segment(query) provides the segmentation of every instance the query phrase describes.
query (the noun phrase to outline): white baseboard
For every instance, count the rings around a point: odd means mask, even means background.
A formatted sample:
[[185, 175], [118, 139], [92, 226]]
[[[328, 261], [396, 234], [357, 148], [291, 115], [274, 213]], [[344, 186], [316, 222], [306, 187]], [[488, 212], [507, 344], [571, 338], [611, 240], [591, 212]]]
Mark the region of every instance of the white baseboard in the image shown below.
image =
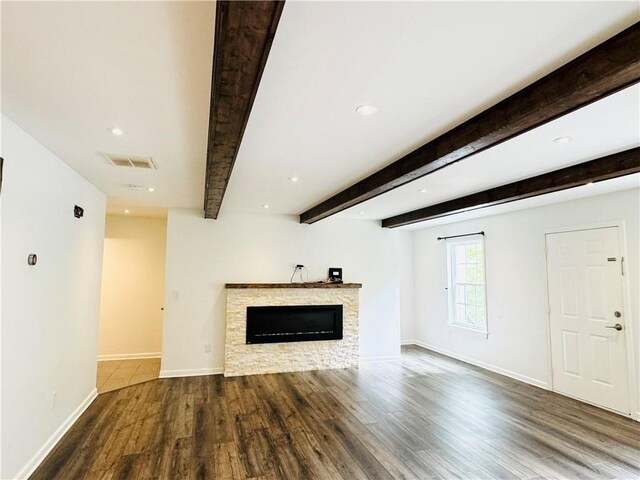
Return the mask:
[[215, 367], [213, 368], [185, 369], [179, 370], [161, 370], [158, 378], [167, 378], [184, 377], [199, 376], [221, 374], [225, 371], [223, 367]]
[[146, 359], [157, 358], [161, 358], [161, 352], [151, 352], [149, 353], [140, 353], [118, 354], [112, 354], [98, 355], [98, 361], [121, 360]]
[[40, 464], [53, 449], [60, 440], [73, 425], [89, 406], [93, 402], [97, 396], [97, 389], [94, 388], [89, 394], [81, 403], [60, 426], [49, 438], [30, 460], [18, 473], [14, 478], [19, 479], [26, 479], [33, 474], [33, 473]]
[[371, 363], [378, 362], [397, 361], [401, 359], [401, 356], [397, 355], [393, 356], [389, 356], [367, 357], [361, 357], [359, 361], [359, 363]]
[[402, 340], [401, 342], [401, 346], [414, 345], [416, 345], [416, 341], [414, 340]]
[[416, 341], [415, 345], [462, 361], [485, 369], [526, 383], [543, 389], [550, 390], [548, 383], [534, 378], [523, 375], [513, 371], [480, 361], [437, 347], [422, 342]]

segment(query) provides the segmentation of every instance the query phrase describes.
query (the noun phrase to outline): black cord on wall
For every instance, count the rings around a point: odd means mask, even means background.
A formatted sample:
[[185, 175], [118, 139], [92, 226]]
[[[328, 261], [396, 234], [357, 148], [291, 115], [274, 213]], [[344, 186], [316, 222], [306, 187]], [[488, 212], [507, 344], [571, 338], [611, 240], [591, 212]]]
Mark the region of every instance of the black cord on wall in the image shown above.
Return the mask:
[[[305, 266], [301, 265], [296, 265], [294, 268], [293, 272], [290, 279], [290, 283], [309, 283], [308, 280], [308, 272]], [[294, 278], [297, 272], [298, 273], [299, 273], [300, 278], [300, 282], [294, 282]], [[305, 281], [305, 277], [306, 275], [306, 279]]]

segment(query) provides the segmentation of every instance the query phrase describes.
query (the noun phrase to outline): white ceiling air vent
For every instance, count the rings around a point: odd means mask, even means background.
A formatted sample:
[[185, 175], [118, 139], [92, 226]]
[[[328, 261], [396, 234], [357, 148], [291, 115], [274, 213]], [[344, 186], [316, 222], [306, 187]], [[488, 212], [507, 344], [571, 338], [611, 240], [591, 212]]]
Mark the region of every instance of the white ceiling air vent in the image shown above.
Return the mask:
[[128, 155], [112, 154], [103, 153], [104, 157], [108, 160], [111, 165], [118, 167], [138, 168], [145, 169], [157, 169], [157, 168], [153, 161], [151, 156]]

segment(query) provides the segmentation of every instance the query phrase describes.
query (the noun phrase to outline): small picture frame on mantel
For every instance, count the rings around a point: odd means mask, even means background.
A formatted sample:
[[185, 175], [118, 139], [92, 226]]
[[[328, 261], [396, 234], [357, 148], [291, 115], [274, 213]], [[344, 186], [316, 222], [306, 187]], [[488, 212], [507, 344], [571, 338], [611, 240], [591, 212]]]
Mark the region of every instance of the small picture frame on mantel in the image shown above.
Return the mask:
[[330, 282], [333, 283], [343, 283], [342, 268], [335, 267], [331, 267], [329, 268], [328, 277]]

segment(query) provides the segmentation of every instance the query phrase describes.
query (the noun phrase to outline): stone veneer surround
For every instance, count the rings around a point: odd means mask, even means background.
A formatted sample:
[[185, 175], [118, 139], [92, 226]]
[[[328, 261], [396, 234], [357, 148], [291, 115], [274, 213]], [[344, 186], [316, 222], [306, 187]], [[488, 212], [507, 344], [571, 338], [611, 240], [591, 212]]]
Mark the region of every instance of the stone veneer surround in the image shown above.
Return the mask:
[[[293, 285], [242, 285], [228, 284], [227, 289], [227, 298], [225, 360], [224, 376], [232, 376], [352, 367], [358, 365], [359, 357], [359, 284], [347, 284], [338, 286], [320, 285], [315, 288], [309, 284], [301, 285], [297, 288]], [[266, 344], [246, 344], [246, 307], [251, 306], [324, 305], [343, 304], [343, 340], [335, 340]]]

